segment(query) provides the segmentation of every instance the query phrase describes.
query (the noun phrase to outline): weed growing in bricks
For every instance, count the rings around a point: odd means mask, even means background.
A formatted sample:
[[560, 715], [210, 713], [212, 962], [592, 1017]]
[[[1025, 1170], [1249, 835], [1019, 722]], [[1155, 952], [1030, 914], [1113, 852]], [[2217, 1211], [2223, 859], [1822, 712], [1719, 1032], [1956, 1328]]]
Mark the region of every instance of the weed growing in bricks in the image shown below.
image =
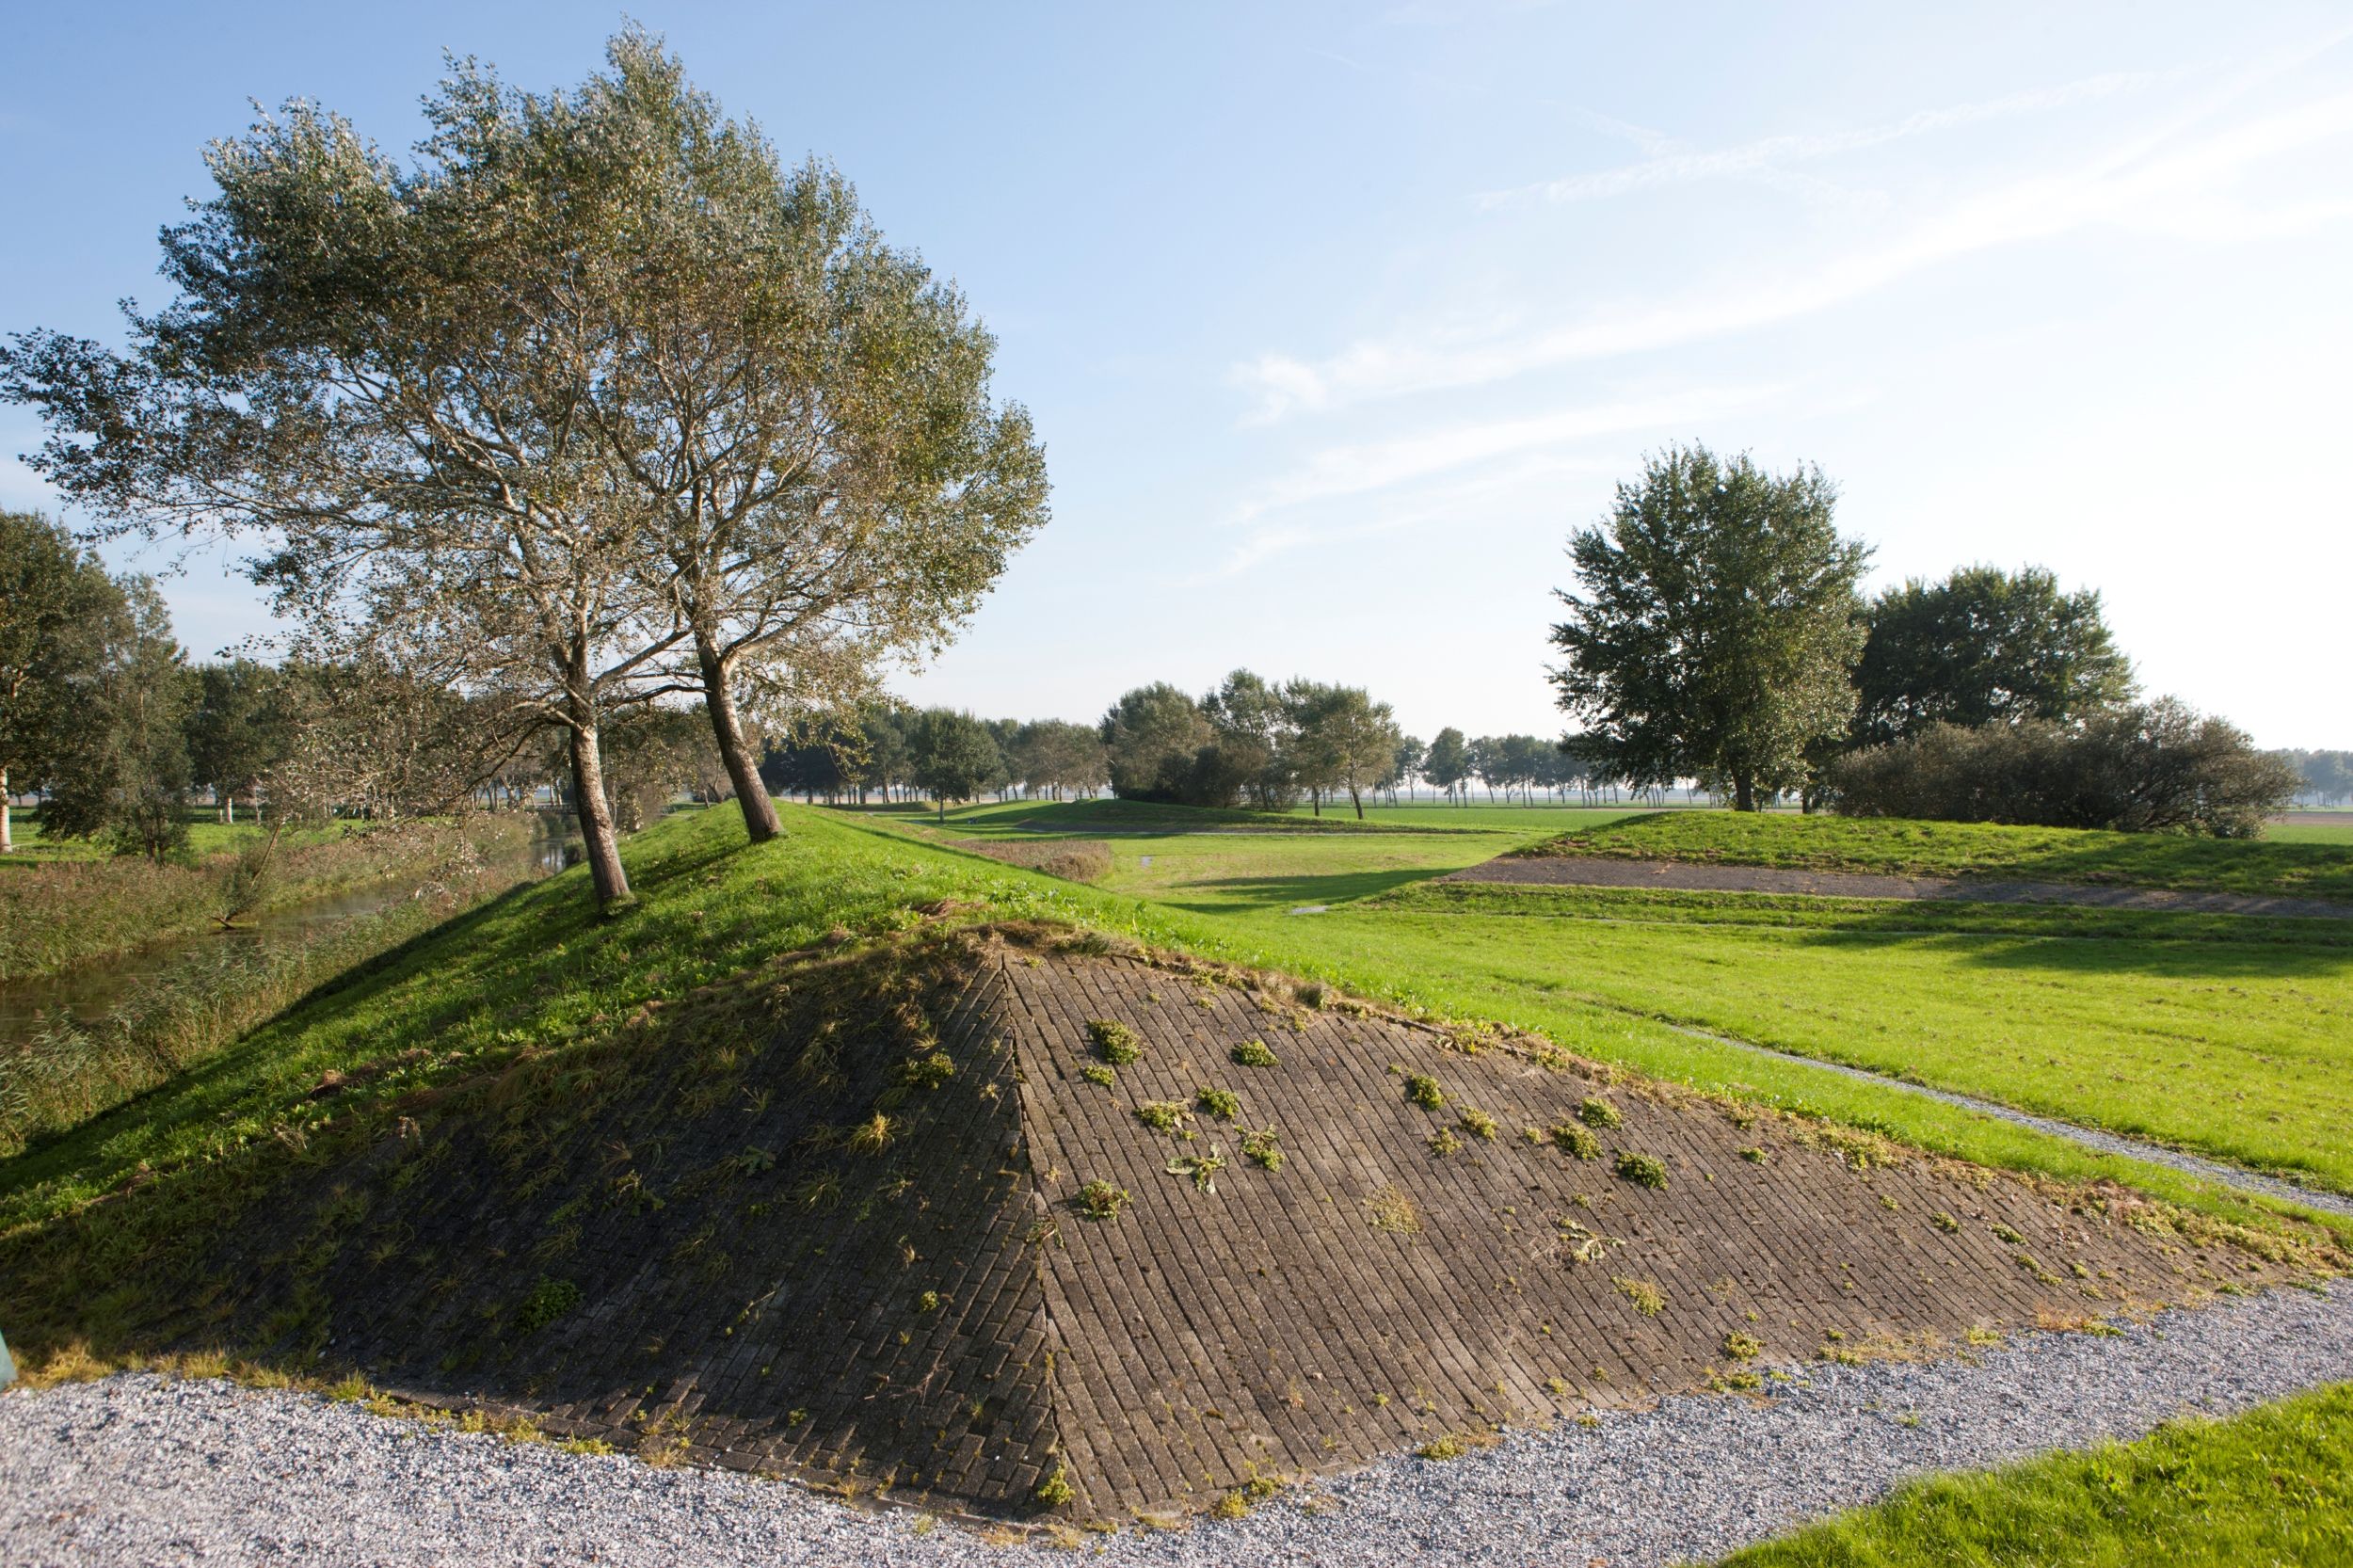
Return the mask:
[[1413, 1074], [1405, 1079], [1405, 1097], [1411, 1102], [1432, 1112], [1444, 1106], [1445, 1096], [1434, 1080], [1428, 1075]]
[[1653, 1282], [1628, 1276], [1613, 1276], [1613, 1283], [1621, 1293], [1644, 1316], [1656, 1316], [1661, 1312], [1666, 1303], [1665, 1293]]
[[1737, 1151], [1741, 1159], [1751, 1163], [1761, 1164], [1766, 1162], [1767, 1155], [1765, 1150], [1760, 1146], [1742, 1147]]
[[2025, 1240], [2025, 1236], [2013, 1227], [2004, 1223], [1997, 1222], [1992, 1224], [1990, 1229], [1996, 1238], [2006, 1243], [2013, 1245], [2023, 1244]]
[[1616, 1128], [1622, 1125], [1623, 1117], [1616, 1108], [1608, 1101], [1595, 1096], [1588, 1096], [1581, 1101], [1577, 1113], [1579, 1119], [1589, 1126], [1601, 1128]]
[[1494, 1117], [1481, 1111], [1466, 1108], [1460, 1112], [1459, 1120], [1463, 1128], [1482, 1141], [1494, 1141], [1497, 1131], [1497, 1123]]
[[878, 1153], [888, 1145], [892, 1137], [892, 1126], [889, 1116], [877, 1111], [869, 1120], [854, 1128], [847, 1140], [848, 1146], [858, 1152], [868, 1154]]
[[1668, 1175], [1664, 1160], [1655, 1157], [1632, 1152], [1621, 1152], [1615, 1160], [1614, 1171], [1622, 1178], [1640, 1186], [1655, 1190], [1663, 1190], [1668, 1184]]
[[901, 1062], [894, 1076], [901, 1086], [909, 1088], [935, 1089], [943, 1086], [955, 1075], [955, 1064], [945, 1052], [934, 1051], [925, 1056]]
[[1199, 1109], [1219, 1118], [1230, 1121], [1237, 1117], [1241, 1109], [1238, 1096], [1227, 1090], [1204, 1086], [1196, 1088], [1196, 1103]]
[[1189, 1176], [1196, 1191], [1214, 1194], [1214, 1176], [1229, 1162], [1216, 1144], [1207, 1154], [1182, 1154], [1170, 1161], [1165, 1168], [1168, 1174]]
[[1364, 1204], [1369, 1224], [1377, 1230], [1395, 1235], [1414, 1235], [1421, 1233], [1422, 1224], [1417, 1211], [1408, 1195], [1392, 1184], [1385, 1186], [1365, 1199]]
[[566, 1317], [581, 1304], [583, 1294], [578, 1285], [567, 1279], [551, 1278], [543, 1274], [523, 1302], [518, 1315], [518, 1327], [525, 1334], [534, 1333]]
[[1080, 1067], [1080, 1076], [1086, 1081], [1106, 1087], [1113, 1086], [1116, 1081], [1116, 1072], [1112, 1066], [1097, 1063], [1086, 1063]]
[[920, 1314], [929, 1314], [937, 1311], [941, 1304], [941, 1299], [937, 1290], [925, 1290], [917, 1298], [916, 1310]]
[[1441, 1158], [1449, 1157], [1458, 1152], [1465, 1144], [1452, 1127], [1441, 1128], [1427, 1139], [1427, 1145], [1433, 1156]]
[[1186, 1108], [1181, 1101], [1146, 1101], [1135, 1107], [1133, 1113], [1141, 1123], [1159, 1131], [1174, 1131], [1185, 1115]]
[[1114, 1020], [1092, 1019], [1084, 1026], [1099, 1058], [1105, 1063], [1114, 1066], [1130, 1064], [1140, 1060], [1143, 1043], [1133, 1030]]
[[1255, 1038], [1234, 1046], [1229, 1053], [1231, 1060], [1237, 1064], [1258, 1067], [1271, 1067], [1280, 1064], [1277, 1056], [1262, 1040]]
[[1068, 1480], [1065, 1466], [1058, 1466], [1041, 1481], [1033, 1493], [1035, 1499], [1046, 1508], [1058, 1508], [1071, 1502], [1077, 1494]]
[[1931, 1224], [1939, 1230], [1947, 1233], [1957, 1233], [1961, 1228], [1959, 1221], [1947, 1212], [1938, 1211], [1930, 1215]]
[[1425, 1443], [1415, 1450], [1417, 1457], [1426, 1461], [1444, 1462], [1459, 1459], [1469, 1452], [1469, 1447], [1459, 1435], [1449, 1433]]
[[1083, 1216], [1099, 1221], [1114, 1219], [1130, 1200], [1130, 1194], [1125, 1190], [1106, 1180], [1096, 1179], [1084, 1183], [1074, 1199], [1075, 1206]]
[[1248, 1160], [1271, 1172], [1279, 1171], [1285, 1159], [1275, 1129], [1271, 1127], [1258, 1130], [1245, 1130], [1241, 1140], [1241, 1152]]
[[1725, 1358], [1737, 1361], [1754, 1360], [1766, 1348], [1760, 1338], [1739, 1332], [1732, 1332], [1724, 1336], [1721, 1348]]
[[1602, 1152], [1598, 1139], [1585, 1128], [1573, 1123], [1561, 1123], [1551, 1129], [1550, 1137], [1555, 1145], [1574, 1158], [1583, 1160], [1597, 1160]]

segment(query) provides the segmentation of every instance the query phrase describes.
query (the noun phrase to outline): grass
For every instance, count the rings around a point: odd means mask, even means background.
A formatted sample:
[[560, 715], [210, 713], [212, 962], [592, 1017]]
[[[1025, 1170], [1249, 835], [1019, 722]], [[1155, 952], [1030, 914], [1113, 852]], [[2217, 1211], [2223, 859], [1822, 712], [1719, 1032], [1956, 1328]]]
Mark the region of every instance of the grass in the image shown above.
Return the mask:
[[[1496, 1021], [1543, 1032], [1569, 1049], [1641, 1072], [1863, 1127], [1940, 1153], [2079, 1180], [2116, 1179], [2210, 1211], [2245, 1216], [2247, 1201], [2193, 1177], [1742, 1048], [1740, 1040], [1858, 1065], [2353, 1191], [2353, 1157], [2338, 1130], [2353, 1102], [2353, 1028], [2346, 1029], [2353, 927], [2345, 922], [2045, 906], [1951, 904], [1615, 889], [1538, 889], [1432, 883], [1503, 837], [1483, 831], [1411, 841], [1377, 835], [1290, 840], [1201, 835], [1127, 842], [1106, 891], [1143, 897], [1130, 922], [1213, 954], [1328, 982], [1441, 1016]], [[1728, 812], [1593, 813], [1600, 833], [1616, 822], [1748, 825]], [[1330, 909], [1313, 918], [1288, 914], [1311, 892]], [[2270, 845], [2206, 842], [2204, 851], [2264, 854]], [[1785, 815], [1764, 819], [1766, 830], [1823, 821]]]
[[1883, 1503], [1733, 1555], [1721, 1568], [2022, 1568], [2062, 1562], [2073, 1568], [2245, 1568], [2249, 1565], [2345, 1563], [2353, 1558], [2353, 1387], [2339, 1384], [2224, 1421], [2187, 1420], [2169, 1424], [2138, 1442], [2059, 1454], [2015, 1466], [1911, 1482]]
[[[1873, 1070], [2353, 1191], [2353, 1148], [2341, 1130], [2353, 1115], [2353, 922], [2158, 915], [2103, 920], [2020, 910], [1984, 931], [1925, 916], [1922, 906], [1845, 900], [1787, 925], [1782, 901], [1745, 895], [1449, 887], [1345, 917], [1392, 968], [1451, 969], [1497, 999], [1551, 1012], [1571, 998]], [[2169, 921], [2183, 921], [2195, 940], [2155, 936]]]
[[1541, 847], [1537, 853], [1924, 876], [1988, 876], [2061, 883], [2104, 883], [2353, 902], [2353, 844], [2276, 837], [2255, 841], [2031, 827], [1826, 816], [1670, 811], [1629, 816], [1597, 826], [1577, 828]]

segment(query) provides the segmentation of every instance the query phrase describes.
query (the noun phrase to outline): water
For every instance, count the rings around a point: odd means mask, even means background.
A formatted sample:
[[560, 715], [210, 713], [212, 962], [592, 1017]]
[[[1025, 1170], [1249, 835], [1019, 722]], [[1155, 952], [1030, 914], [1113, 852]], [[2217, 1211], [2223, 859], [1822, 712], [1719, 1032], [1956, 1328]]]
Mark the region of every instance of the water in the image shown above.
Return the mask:
[[[409, 896], [412, 883], [399, 878], [347, 889], [257, 915], [234, 929], [200, 932], [168, 937], [125, 953], [48, 976], [0, 984], [0, 1052], [30, 1037], [40, 1018], [66, 1014], [85, 1027], [102, 1020], [131, 988], [196, 951], [224, 942], [293, 945], [338, 923], [376, 913]], [[533, 880], [552, 874], [579, 860], [581, 845], [543, 820], [541, 832], [520, 853]]]

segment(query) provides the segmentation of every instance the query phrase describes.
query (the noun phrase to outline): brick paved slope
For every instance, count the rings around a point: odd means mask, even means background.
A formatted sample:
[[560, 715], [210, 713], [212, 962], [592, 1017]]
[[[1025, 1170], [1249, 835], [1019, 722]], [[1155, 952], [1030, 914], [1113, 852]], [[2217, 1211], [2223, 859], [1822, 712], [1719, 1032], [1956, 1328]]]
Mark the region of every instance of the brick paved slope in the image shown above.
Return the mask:
[[[1052, 1478], [1072, 1489], [1056, 1516], [1105, 1520], [1201, 1505], [1257, 1476], [1290, 1478], [1497, 1422], [1545, 1419], [1747, 1376], [1752, 1366], [1928, 1347], [2279, 1277], [2280, 1266], [2193, 1235], [2123, 1194], [2070, 1193], [1625, 1081], [1527, 1043], [1466, 1041], [1276, 983], [1078, 948], [1051, 933], [919, 938], [857, 957], [796, 956], [466, 1092], [426, 1098], [370, 1161], [257, 1208], [181, 1334], [356, 1366], [379, 1385], [441, 1403], [483, 1405], [660, 1458], [797, 1475], [962, 1514], [1032, 1516]], [[1088, 1079], [1096, 1021], [1125, 1025], [1142, 1049], [1108, 1084]], [[1107, 1220], [1076, 1207], [1089, 1180], [1129, 1194]], [[1241, 1158], [1245, 1128], [1275, 1133], [1279, 1169]], [[1663, 1162], [1663, 1189], [1618, 1175], [1621, 1153]], [[1165, 1131], [1134, 1113], [1152, 1101], [1186, 1106]], [[1196, 1103], [1204, 1087], [1238, 1097], [1233, 1122]], [[1551, 1135], [1574, 1126], [1599, 1146], [1582, 1160]], [[1588, 1097], [1616, 1111], [1615, 1128], [1578, 1119]], [[1271, 1067], [1232, 1060], [1253, 1039], [1274, 1051]], [[1418, 1076], [1444, 1096], [1434, 1111], [1409, 1097]], [[1189, 1158], [1225, 1160], [1207, 1176], [1168, 1168]]]

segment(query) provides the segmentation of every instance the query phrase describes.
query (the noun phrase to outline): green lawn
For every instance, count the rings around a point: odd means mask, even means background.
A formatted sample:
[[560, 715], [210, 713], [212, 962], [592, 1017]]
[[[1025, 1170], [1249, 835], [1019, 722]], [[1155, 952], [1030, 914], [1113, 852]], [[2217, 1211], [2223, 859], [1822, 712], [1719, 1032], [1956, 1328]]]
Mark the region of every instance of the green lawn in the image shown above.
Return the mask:
[[[2135, 1134], [2353, 1191], [2353, 1156], [2340, 1131], [2353, 1102], [2353, 926], [2343, 922], [2005, 905], [1934, 904], [1622, 890], [1431, 886], [1430, 877], [1508, 847], [1518, 836], [1477, 834], [1446, 839], [1278, 839], [1206, 834], [1110, 840], [1118, 860], [1103, 890], [1149, 901], [1142, 919], [1184, 917], [1192, 942], [1241, 961], [1307, 974], [1450, 1016], [1498, 1020], [1545, 1032], [1574, 1050], [1649, 1073], [1880, 1128], [1909, 1143], [1977, 1160], [2084, 1177], [2119, 1171], [2076, 1145], [1949, 1107], [1662, 1027], [1681, 1023]], [[2137, 1183], [2179, 1195], [2195, 1183], [2126, 1161]], [[963, 828], [952, 816], [941, 839], [1019, 836], [1006, 818], [993, 831]]]
[[2353, 1561], [2353, 1385], [2336, 1384], [2224, 1421], [2187, 1420], [2169, 1425], [2138, 1442], [2063, 1454], [1992, 1471], [1939, 1477], [1911, 1483], [1883, 1503], [1733, 1555], [1721, 1568], [2310, 1568]]
[[1980, 875], [2064, 883], [2103, 883], [2353, 901], [2353, 842], [2286, 837], [2250, 840], [1863, 818], [1675, 810], [1625, 817], [1597, 828], [1573, 830], [1536, 853], [1916, 875]]
[[[454, 1080], [481, 1080], [516, 1060], [604, 1041], [635, 1011], [838, 933], [865, 936], [915, 927], [943, 900], [965, 901], [964, 917], [1075, 919], [1153, 942], [1336, 980], [1456, 1017], [1488, 1017], [1542, 1028], [1570, 1048], [1655, 1073], [1877, 1128], [1929, 1148], [2076, 1179], [2119, 1179], [2232, 1220], [2279, 1226], [2276, 1210], [2168, 1172], [1825, 1072], [1696, 1039], [1623, 1008], [1577, 996], [1504, 936], [1545, 923], [1510, 917], [1470, 921], [1359, 904], [1325, 916], [1288, 916], [1259, 890], [1213, 890], [1201, 910], [1066, 883], [912, 840], [904, 824], [787, 806], [784, 838], [748, 848], [732, 808], [677, 815], [626, 843], [640, 908], [610, 923], [591, 916], [581, 869], [496, 899], [319, 992], [168, 1083], [0, 1163], [0, 1317], [14, 1342], [36, 1349], [87, 1339], [104, 1355], [136, 1347], [132, 1329], [189, 1283], [174, 1270], [248, 1193], [382, 1137], [402, 1096]], [[1433, 848], [1476, 856], [1482, 845], [1385, 835], [1323, 840], [1337, 856]], [[1342, 860], [1340, 868], [1277, 867], [1277, 877], [1395, 875]], [[354, 1075], [353, 1086], [323, 1102], [311, 1093], [328, 1070]], [[135, 1200], [89, 1205], [145, 1167]], [[1210, 861], [1193, 868], [1209, 882], [1233, 879], [1236, 863]], [[1217, 837], [1218, 854], [1288, 847]]]

